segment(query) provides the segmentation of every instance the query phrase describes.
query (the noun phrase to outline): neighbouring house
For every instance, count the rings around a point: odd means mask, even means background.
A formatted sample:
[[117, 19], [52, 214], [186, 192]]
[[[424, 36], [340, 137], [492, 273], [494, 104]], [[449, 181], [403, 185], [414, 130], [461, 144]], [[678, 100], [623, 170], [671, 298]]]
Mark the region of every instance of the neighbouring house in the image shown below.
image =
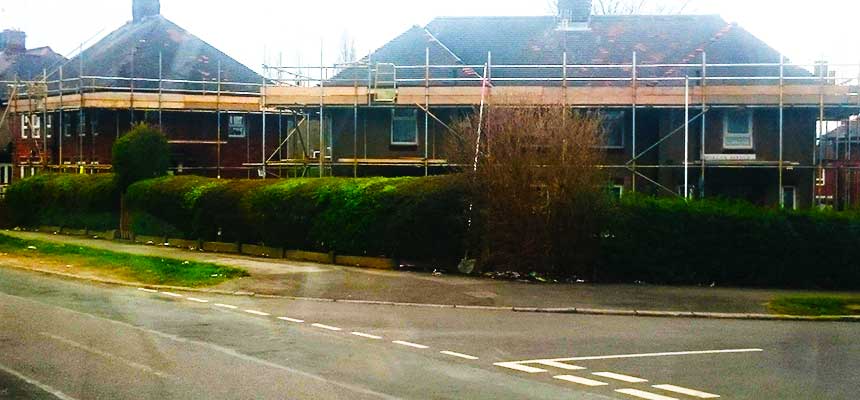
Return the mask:
[[[48, 79], [40, 83], [48, 90], [21, 95], [11, 101], [13, 117], [11, 123], [15, 144], [15, 177], [24, 177], [47, 170], [93, 173], [110, 170], [112, 144], [135, 124], [143, 122], [161, 127], [171, 144], [174, 173], [190, 173], [210, 176], [237, 177], [257, 176], [256, 168], [248, 167], [252, 154], [257, 161], [266, 141], [260, 133], [265, 126], [259, 100], [262, 76], [162, 16], [159, 0], [132, 0], [133, 19], [64, 64], [50, 69]], [[277, 145], [279, 116], [271, 115], [267, 117], [268, 150], [273, 151]], [[32, 76], [37, 85], [39, 76]]]
[[[62, 64], [66, 59], [48, 47], [43, 47], [27, 49], [26, 42], [26, 33], [18, 30], [5, 29], [0, 34], [0, 119], [6, 112], [6, 106], [13, 87], [17, 81], [26, 81], [41, 78], [49, 70]], [[0, 194], [4, 187], [11, 183], [12, 175], [12, 135], [8, 122], [9, 115], [6, 114], [7, 120], [0, 122]]]
[[[816, 187], [816, 205], [838, 209], [856, 208], [860, 203], [860, 120], [856, 116], [840, 121], [830, 121], [830, 126], [835, 123], [836, 127], [829, 130], [819, 138], [817, 151], [818, 167], [815, 181]], [[829, 124], [825, 123], [821, 125], [827, 130]]]
[[[814, 198], [816, 124], [821, 114], [828, 119], [847, 118], [853, 110], [844, 105], [858, 104], [856, 87], [821, 78], [813, 71], [791, 65], [779, 52], [741, 27], [714, 15], [591, 15], [591, 0], [560, 0], [558, 15], [541, 17], [439, 17], [423, 27], [414, 26], [352, 66], [336, 66], [321, 73], [331, 78], [296, 78], [264, 89], [264, 108], [289, 111], [298, 126], [303, 118], [320, 120], [328, 129], [318, 137], [334, 174], [420, 174], [442, 172], [449, 166], [443, 144], [453, 136], [445, 126], [456, 118], [476, 111], [482, 103], [506, 106], [553, 105], [600, 112], [605, 118], [605, 147], [616, 193], [632, 191], [656, 194], [743, 198], [758, 204], [809, 208]], [[288, 139], [290, 150], [279, 165], [299, 165], [308, 152], [310, 136]]]

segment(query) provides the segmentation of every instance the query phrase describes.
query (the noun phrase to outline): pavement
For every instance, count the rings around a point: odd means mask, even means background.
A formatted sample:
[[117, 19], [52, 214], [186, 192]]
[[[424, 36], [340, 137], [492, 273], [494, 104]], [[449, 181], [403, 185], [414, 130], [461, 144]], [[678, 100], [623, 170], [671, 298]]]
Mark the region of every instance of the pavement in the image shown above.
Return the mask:
[[31, 399], [469, 399], [611, 399], [690, 400], [716, 398], [735, 399], [856, 399], [856, 372], [860, 367], [860, 325], [852, 323], [644, 318], [617, 316], [558, 315], [470, 309], [446, 309], [323, 302], [145, 289], [87, 283], [12, 269], [0, 269], [0, 398]]
[[[697, 287], [673, 287], [641, 285], [541, 284], [491, 280], [484, 278], [453, 275], [436, 276], [420, 272], [374, 270], [285, 260], [253, 258], [239, 255], [219, 254], [129, 243], [41, 233], [4, 231], [3, 234], [25, 239], [43, 240], [135, 254], [207, 262], [243, 268], [250, 272], [250, 277], [230, 281], [211, 289], [223, 292], [292, 297], [357, 301], [531, 309], [588, 309], [648, 312], [648, 311], [747, 314], [759, 315], [768, 314], [766, 304], [777, 296], [806, 293], [800, 291]], [[84, 276], [94, 276], [94, 271], [85, 269], [77, 272]]]

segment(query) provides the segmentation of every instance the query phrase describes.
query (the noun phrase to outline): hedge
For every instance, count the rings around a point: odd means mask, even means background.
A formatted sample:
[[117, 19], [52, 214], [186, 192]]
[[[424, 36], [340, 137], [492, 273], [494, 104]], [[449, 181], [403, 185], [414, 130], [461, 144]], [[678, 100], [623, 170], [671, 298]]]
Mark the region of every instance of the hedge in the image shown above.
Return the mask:
[[9, 187], [6, 196], [6, 202], [10, 211], [9, 219], [13, 226], [35, 226], [46, 225], [82, 229], [104, 230], [117, 229], [119, 222], [120, 195], [114, 180], [114, 176], [110, 174], [92, 175], [58, 174], [41, 174], [17, 182]]

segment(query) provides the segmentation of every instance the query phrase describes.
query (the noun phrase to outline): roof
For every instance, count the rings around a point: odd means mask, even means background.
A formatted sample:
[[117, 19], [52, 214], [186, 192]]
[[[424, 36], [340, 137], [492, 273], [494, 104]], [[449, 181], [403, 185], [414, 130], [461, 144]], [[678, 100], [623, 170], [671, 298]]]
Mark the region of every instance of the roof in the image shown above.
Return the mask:
[[848, 133], [850, 128], [850, 136], [852, 140], [860, 135], [860, 120], [850, 119], [852, 120], [845, 121], [836, 128], [831, 130], [824, 135], [823, 138], [830, 139], [846, 139], [846, 133]]
[[[593, 16], [588, 30], [559, 30], [559, 19], [555, 16], [533, 17], [443, 17], [434, 19], [425, 28], [413, 28], [368, 56], [366, 60], [404, 65], [424, 65], [423, 56], [426, 40], [418, 34], [420, 29], [437, 40], [440, 46], [449, 51], [458, 64], [483, 65], [492, 53], [492, 65], [562, 65], [565, 52], [570, 65], [631, 64], [634, 51], [637, 55], [638, 64], [697, 64], [701, 62], [702, 52], [706, 52], [709, 64], [779, 63], [780, 53], [738, 25], [729, 23], [716, 15], [628, 15], [624, 16]], [[491, 71], [493, 79], [522, 77], [561, 78], [561, 68], [521, 69], [493, 67]], [[740, 68], [708, 67], [707, 76], [779, 76], [779, 67], [749, 67]], [[630, 68], [579, 68], [568, 72], [568, 77], [610, 77], [627, 78], [631, 76]], [[686, 71], [681, 68], [641, 68], [637, 73], [641, 78], [699, 76], [701, 67]], [[431, 65], [451, 64], [452, 56], [434, 57], [431, 53]], [[786, 68], [786, 76], [809, 76], [808, 72], [798, 68]], [[434, 69], [434, 76], [456, 73], [460, 76], [466, 75], [461, 71], [441, 71]]]
[[[113, 32], [83, 52], [83, 76], [113, 77], [159, 79], [160, 73], [159, 56], [161, 56], [161, 78], [175, 80], [218, 82], [218, 63], [221, 62], [221, 82], [254, 83], [262, 82], [262, 76], [169, 20], [160, 15], [153, 15], [140, 20], [129, 22]], [[81, 54], [67, 63], [63, 73], [65, 77], [80, 77]], [[201, 90], [201, 84], [185, 83], [164, 84], [165, 88], [184, 90]], [[158, 87], [156, 82], [135, 82], [135, 88]], [[121, 87], [129, 87], [128, 81], [115, 81], [109, 82], [99, 81], [99, 86], [108, 83]], [[238, 87], [234, 85], [225, 85], [223, 90], [236, 91]], [[242, 90], [259, 91], [256, 87], [246, 87]], [[209, 90], [215, 90], [213, 85]]]
[[[0, 81], [12, 81], [16, 79], [23, 80], [32, 80], [41, 78], [45, 70], [50, 70], [58, 66], [67, 59], [61, 55], [56, 53], [49, 47], [40, 47], [23, 51], [6, 51], [0, 52]], [[4, 92], [0, 97], [5, 96]]]

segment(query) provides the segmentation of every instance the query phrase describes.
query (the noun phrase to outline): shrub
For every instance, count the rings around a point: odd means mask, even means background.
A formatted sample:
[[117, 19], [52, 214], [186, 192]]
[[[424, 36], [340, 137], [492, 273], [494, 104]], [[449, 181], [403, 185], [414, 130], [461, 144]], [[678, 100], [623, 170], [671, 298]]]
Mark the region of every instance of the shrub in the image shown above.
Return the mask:
[[113, 175], [42, 174], [16, 182], [8, 189], [7, 200], [12, 224], [19, 226], [30, 226], [49, 225], [82, 229], [106, 230], [118, 227], [119, 192]]
[[226, 182], [194, 176], [181, 176], [179, 177], [166, 177], [138, 182], [129, 187], [126, 194], [127, 205], [131, 211], [131, 226], [140, 229], [146, 230], [134, 233], [159, 236], [171, 234], [179, 234], [184, 238], [193, 238], [195, 230], [194, 224], [198, 201], [205, 192]]
[[166, 175], [169, 165], [169, 147], [166, 136], [159, 130], [143, 123], [135, 126], [132, 130], [120, 138], [114, 143], [112, 161], [120, 189], [124, 192], [133, 183], [141, 180], [150, 179]]

